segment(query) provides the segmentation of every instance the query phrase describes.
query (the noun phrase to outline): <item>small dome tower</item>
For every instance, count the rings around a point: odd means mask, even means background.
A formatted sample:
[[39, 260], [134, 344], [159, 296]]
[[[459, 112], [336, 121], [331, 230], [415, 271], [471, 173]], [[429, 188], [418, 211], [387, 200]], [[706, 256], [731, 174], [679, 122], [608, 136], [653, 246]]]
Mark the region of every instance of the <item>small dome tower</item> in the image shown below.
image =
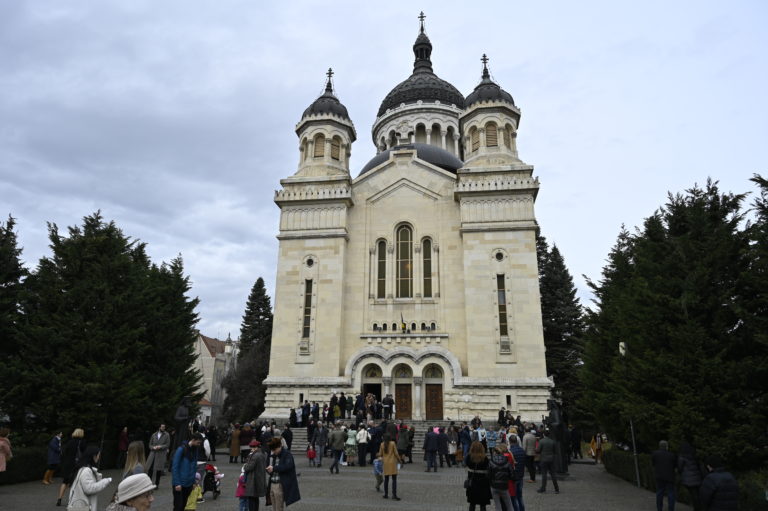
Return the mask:
[[509, 163], [519, 163], [516, 142], [517, 131], [520, 119], [520, 111], [510, 94], [505, 91], [491, 79], [487, 64], [489, 59], [484, 53], [482, 57], [483, 69], [481, 81], [466, 98], [464, 111], [460, 119], [465, 150], [464, 154], [466, 163], [472, 165], [495, 165]]
[[346, 108], [335, 95], [332, 81], [333, 71], [329, 67], [325, 91], [303, 113], [302, 117], [296, 128], [296, 133], [300, 140], [300, 160], [296, 176], [307, 177], [328, 176], [344, 174], [349, 175], [349, 159], [351, 152], [351, 145], [356, 139], [356, 131]]

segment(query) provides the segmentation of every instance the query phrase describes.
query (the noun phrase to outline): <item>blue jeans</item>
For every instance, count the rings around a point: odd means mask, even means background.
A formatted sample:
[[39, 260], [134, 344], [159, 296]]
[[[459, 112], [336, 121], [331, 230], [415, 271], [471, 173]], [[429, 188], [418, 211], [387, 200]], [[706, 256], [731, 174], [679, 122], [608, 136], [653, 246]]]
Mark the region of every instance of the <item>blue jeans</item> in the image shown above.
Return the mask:
[[676, 496], [674, 483], [665, 481], [657, 480], [656, 482], [657, 486], [656, 497], [656, 501], [657, 511], [662, 511], [663, 507], [664, 494], [668, 493], [668, 503], [669, 511], [674, 511], [675, 507], [675, 502]]
[[463, 456], [463, 465], [466, 466], [466, 459], [467, 461], [470, 445], [468, 444], [462, 444]]
[[516, 495], [512, 497], [511, 496], [512, 502], [513, 511], [525, 511], [525, 507], [523, 501], [523, 480], [521, 479], [516, 482]]
[[249, 511], [248, 506], [248, 498], [246, 497], [240, 497], [239, 500], [239, 511]]

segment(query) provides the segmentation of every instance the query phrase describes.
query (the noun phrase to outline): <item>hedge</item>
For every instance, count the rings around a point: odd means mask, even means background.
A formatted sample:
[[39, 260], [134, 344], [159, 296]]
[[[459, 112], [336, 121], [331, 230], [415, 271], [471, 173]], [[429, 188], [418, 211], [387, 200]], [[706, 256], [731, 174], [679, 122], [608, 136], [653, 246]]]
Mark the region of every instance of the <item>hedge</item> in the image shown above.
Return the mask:
[[[768, 511], [768, 501], [766, 501], [766, 486], [768, 482], [768, 468], [758, 471], [734, 473], [740, 487], [739, 509], [745, 511]], [[603, 458], [606, 470], [610, 473], [636, 485], [636, 476], [633, 453], [614, 448], [604, 451]], [[650, 454], [638, 454], [638, 463], [640, 475], [641, 486], [654, 492], [656, 491], [656, 484]], [[677, 484], [677, 500], [685, 503], [690, 504], [689, 494], [687, 489]]]
[[7, 462], [7, 467], [5, 472], [0, 472], [0, 485], [13, 484], [37, 480], [42, 481], [43, 476], [47, 467], [47, 446], [36, 446], [32, 447], [12, 447], [13, 458]]

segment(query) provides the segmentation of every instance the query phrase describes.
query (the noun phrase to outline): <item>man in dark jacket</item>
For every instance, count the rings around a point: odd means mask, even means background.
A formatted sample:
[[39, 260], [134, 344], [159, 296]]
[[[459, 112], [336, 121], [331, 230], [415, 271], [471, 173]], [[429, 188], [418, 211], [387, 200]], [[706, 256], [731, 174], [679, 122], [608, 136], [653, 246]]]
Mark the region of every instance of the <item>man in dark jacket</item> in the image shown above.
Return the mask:
[[675, 491], [675, 475], [677, 464], [677, 455], [669, 451], [668, 442], [662, 439], [659, 443], [659, 450], [653, 451], [651, 459], [657, 486], [656, 497], [657, 510], [662, 511], [663, 505], [664, 494], [668, 493], [668, 503], [670, 511], [674, 511], [676, 494]]
[[445, 432], [444, 428], [440, 427], [438, 435], [438, 451], [440, 467], [442, 468], [445, 462], [450, 469], [451, 463], [448, 454], [448, 448], [449, 440], [448, 436]]
[[274, 509], [282, 509], [300, 500], [300, 495], [294, 459], [290, 452], [282, 448], [282, 441], [278, 438], [273, 438], [269, 443], [270, 453], [266, 470], [269, 476], [268, 490], [270, 493]]
[[436, 455], [439, 448], [439, 440], [438, 435], [434, 432], [432, 427], [429, 426], [424, 438], [423, 449], [425, 451], [427, 459], [427, 467], [426, 472], [430, 472], [430, 468], [434, 468], [434, 472], [437, 472]]
[[738, 484], [733, 475], [725, 470], [724, 463], [720, 456], [713, 455], [706, 459], [706, 466], [710, 473], [706, 476], [702, 482], [700, 490], [700, 497], [702, 506], [705, 511], [729, 511], [738, 509]]
[[554, 469], [555, 449], [555, 442], [551, 437], [551, 432], [547, 429], [544, 433], [544, 437], [540, 441], [536, 451], [540, 456], [540, 463], [542, 478], [542, 484], [538, 491], [540, 493], [546, 492], [547, 480], [547, 474], [551, 474], [552, 482], [557, 495], [559, 492], [559, 488]]
[[[513, 508], [516, 510], [524, 510], [523, 497], [523, 480], [525, 475], [526, 461], [526, 454], [524, 449], [519, 444], [518, 436], [513, 434], [508, 437], [509, 448], [508, 449], [515, 459], [515, 463], [513, 477], [516, 487], [515, 496], [512, 497], [513, 503]], [[518, 507], [514, 507], [516, 503]]]
[[370, 439], [368, 445], [370, 456], [370, 463], [372, 466], [376, 457], [383, 439], [383, 431], [381, 427], [375, 427], [373, 421], [369, 421], [369, 427], [368, 431], [370, 435]]
[[327, 429], [321, 421], [314, 431], [310, 442], [314, 447], [317, 454], [317, 467], [321, 467], [323, 457], [327, 446], [329, 433]]

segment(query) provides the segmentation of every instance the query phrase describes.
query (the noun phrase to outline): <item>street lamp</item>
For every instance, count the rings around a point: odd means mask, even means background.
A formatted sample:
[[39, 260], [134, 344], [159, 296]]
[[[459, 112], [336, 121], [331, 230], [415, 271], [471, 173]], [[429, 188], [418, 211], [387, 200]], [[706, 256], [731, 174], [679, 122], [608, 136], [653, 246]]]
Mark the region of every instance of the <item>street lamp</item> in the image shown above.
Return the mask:
[[[641, 487], [639, 468], [634, 429], [631, 414], [629, 420], [630, 424], [631, 436], [632, 441], [634, 462], [636, 475], [636, 482], [638, 487]], [[625, 342], [620, 342], [618, 347], [619, 349], [619, 353], [622, 358], [625, 358], [627, 354], [627, 347]]]

